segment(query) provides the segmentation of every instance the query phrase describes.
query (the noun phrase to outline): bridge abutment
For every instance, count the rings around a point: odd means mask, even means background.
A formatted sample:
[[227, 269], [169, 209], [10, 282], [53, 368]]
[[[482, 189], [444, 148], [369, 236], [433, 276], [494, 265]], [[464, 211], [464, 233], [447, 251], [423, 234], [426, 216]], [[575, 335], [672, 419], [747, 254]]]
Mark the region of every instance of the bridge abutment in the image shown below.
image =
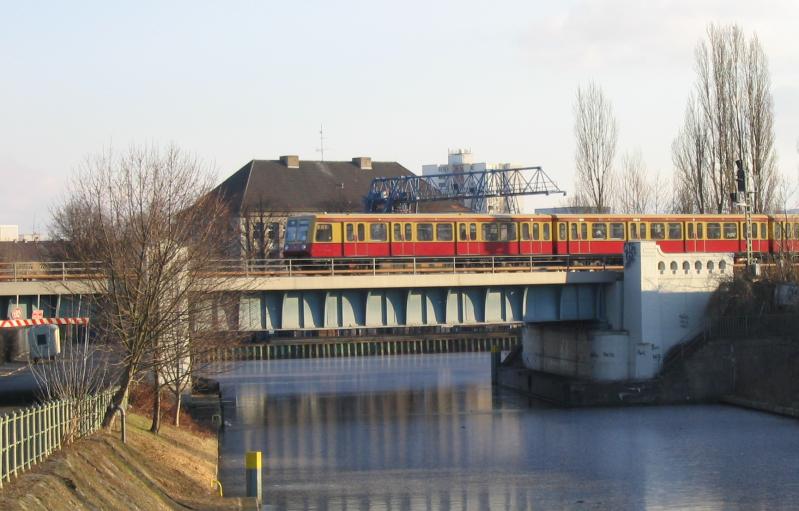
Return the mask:
[[[661, 369], [665, 354], [674, 347], [693, 338], [702, 331], [708, 301], [723, 279], [731, 278], [733, 269], [733, 255], [721, 253], [665, 253], [653, 242], [633, 242], [626, 245], [623, 283], [604, 287], [601, 321], [550, 322], [546, 320], [529, 323], [523, 328], [521, 360], [523, 367], [532, 374], [523, 377], [506, 375], [500, 382], [536, 394], [532, 381], [538, 381], [542, 395], [556, 401], [572, 393], [561, 384], [579, 382], [581, 396], [586, 392], [585, 384], [632, 384], [641, 398], [641, 383], [654, 380]], [[596, 387], [597, 392], [586, 404], [601, 404], [603, 392]], [[557, 377], [558, 384], [544, 383], [547, 376]], [[575, 404], [575, 397], [565, 398], [570, 404]]]

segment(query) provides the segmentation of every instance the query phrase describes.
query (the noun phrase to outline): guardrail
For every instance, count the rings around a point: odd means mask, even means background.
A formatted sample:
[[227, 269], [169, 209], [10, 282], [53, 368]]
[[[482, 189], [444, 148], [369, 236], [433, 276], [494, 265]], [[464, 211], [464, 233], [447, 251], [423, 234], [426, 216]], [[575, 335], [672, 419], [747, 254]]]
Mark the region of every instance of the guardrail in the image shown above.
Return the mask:
[[[622, 270], [621, 255], [588, 256], [529, 255], [525, 256], [406, 257], [297, 259], [235, 259], [215, 261], [207, 276], [260, 277], [290, 277], [313, 276], [407, 274], [453, 273], [492, 273], [546, 271], [577, 271]], [[41, 262], [19, 262], [15, 263], [0, 263], [0, 281], [72, 280], [98, 277], [101, 273], [103, 263]]]
[[94, 432], [99, 428], [116, 389], [112, 388], [78, 402], [71, 400], [60, 400], [22, 409], [0, 417], [0, 489], [7, 482], [53, 454], [69, 441], [71, 437], [78, 438], [86, 436]]

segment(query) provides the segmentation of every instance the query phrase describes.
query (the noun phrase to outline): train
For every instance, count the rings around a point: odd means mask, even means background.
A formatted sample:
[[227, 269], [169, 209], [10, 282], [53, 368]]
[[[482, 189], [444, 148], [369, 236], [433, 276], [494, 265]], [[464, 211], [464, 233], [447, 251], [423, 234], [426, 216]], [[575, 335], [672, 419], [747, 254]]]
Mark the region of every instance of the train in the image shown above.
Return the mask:
[[[697, 252], [724, 252], [741, 254], [746, 252], [746, 220], [744, 215], [633, 215], [597, 214], [519, 215], [455, 214], [316, 214], [292, 216], [287, 221], [282, 254], [288, 258], [351, 258], [576, 255], [607, 255], [622, 254], [625, 242], [633, 240], [651, 240], [656, 242], [664, 253]], [[759, 215], [752, 215], [752, 250], [759, 255], [799, 251], [799, 215]]]

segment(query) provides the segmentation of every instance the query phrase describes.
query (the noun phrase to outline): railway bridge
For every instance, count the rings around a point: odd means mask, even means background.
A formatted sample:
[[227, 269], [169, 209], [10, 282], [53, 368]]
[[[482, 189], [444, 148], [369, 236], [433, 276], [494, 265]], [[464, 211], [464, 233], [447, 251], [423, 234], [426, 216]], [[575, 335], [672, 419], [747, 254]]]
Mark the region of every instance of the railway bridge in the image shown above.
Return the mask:
[[[733, 273], [732, 254], [664, 254], [654, 242], [627, 243], [624, 261], [554, 257], [419, 258], [393, 259], [222, 261], [206, 278], [217, 279], [215, 288], [236, 298], [234, 307], [219, 306], [216, 324], [245, 331], [298, 331], [448, 326], [513, 325], [523, 326], [523, 360], [526, 367], [550, 373], [605, 380], [654, 377], [666, 352], [673, 346], [692, 337], [702, 325], [705, 303], [721, 279]], [[0, 306], [20, 305], [27, 315], [36, 308], [46, 317], [87, 315], [81, 294], [91, 291], [87, 281], [96, 276], [96, 269], [63, 263], [20, 263], [0, 268]]]

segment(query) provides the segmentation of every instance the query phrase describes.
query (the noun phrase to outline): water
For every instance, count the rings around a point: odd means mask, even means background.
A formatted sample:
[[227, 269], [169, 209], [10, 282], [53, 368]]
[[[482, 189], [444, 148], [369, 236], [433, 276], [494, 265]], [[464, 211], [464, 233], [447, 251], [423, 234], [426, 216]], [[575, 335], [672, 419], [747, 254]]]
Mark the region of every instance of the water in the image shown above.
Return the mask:
[[530, 402], [509, 391], [491, 391], [488, 353], [243, 362], [227, 366], [229, 371], [220, 375], [227, 426], [221, 438], [221, 477], [227, 496], [244, 494], [244, 451], [263, 450], [265, 501], [276, 509], [329, 510], [636, 509], [796, 509], [799, 505], [799, 424], [795, 420], [724, 406], [684, 406], [562, 410]]

